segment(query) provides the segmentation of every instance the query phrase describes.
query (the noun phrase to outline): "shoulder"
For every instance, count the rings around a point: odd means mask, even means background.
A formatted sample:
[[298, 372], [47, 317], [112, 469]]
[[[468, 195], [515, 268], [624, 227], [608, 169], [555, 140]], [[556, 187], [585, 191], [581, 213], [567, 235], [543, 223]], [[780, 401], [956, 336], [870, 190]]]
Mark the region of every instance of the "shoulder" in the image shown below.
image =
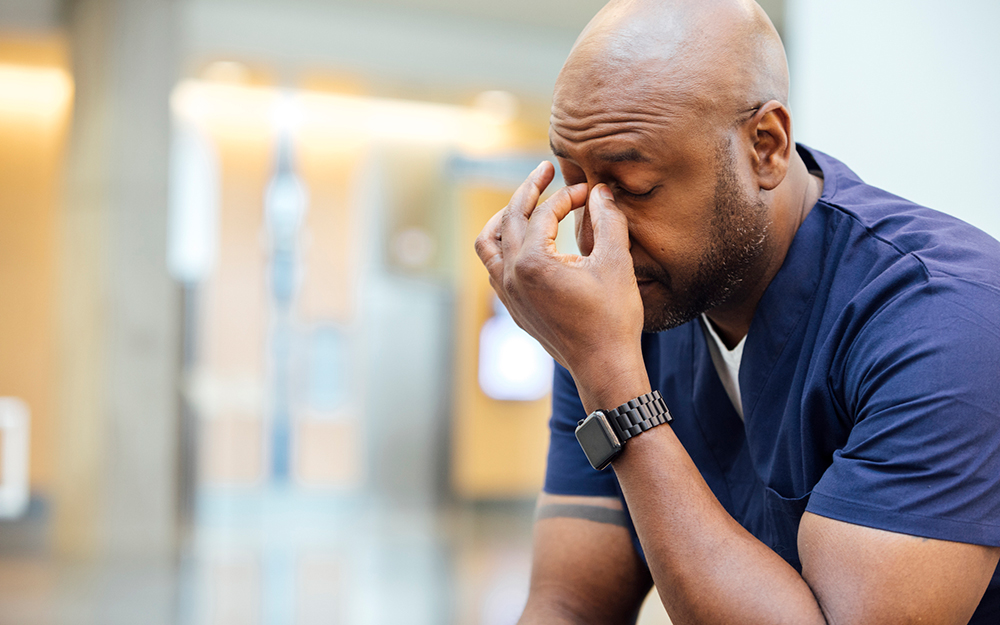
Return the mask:
[[981, 230], [953, 216], [918, 204], [866, 183], [844, 164], [821, 152], [803, 147], [804, 152], [821, 167], [825, 178], [824, 193], [817, 207], [830, 213], [829, 221], [831, 230], [850, 231], [853, 247], [831, 250], [845, 254], [839, 261], [849, 263], [851, 253], [864, 258], [873, 254], [879, 257], [879, 265], [916, 262], [919, 270], [927, 277], [953, 277], [1000, 291], [1000, 242]]
[[816, 248], [822, 248], [816, 301], [821, 302], [827, 335], [835, 343], [841, 364], [858, 364], [858, 355], [864, 362], [896, 353], [895, 348], [902, 343], [927, 353], [935, 344], [943, 350], [962, 349], [984, 332], [994, 335], [1000, 334], [1000, 243], [982, 231], [954, 217], [919, 205], [862, 182], [847, 166], [820, 152], [809, 150], [805, 153], [821, 166], [827, 182], [821, 199], [814, 209], [824, 232], [816, 237]]

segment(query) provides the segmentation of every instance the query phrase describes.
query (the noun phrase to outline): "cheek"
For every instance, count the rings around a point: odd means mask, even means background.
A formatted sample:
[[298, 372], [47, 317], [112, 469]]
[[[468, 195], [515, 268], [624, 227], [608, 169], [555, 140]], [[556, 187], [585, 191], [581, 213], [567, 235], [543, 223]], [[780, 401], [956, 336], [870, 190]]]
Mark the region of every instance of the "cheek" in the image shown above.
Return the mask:
[[710, 241], [704, 220], [678, 219], [647, 221], [630, 221], [630, 236], [632, 240], [632, 255], [636, 265], [654, 264], [679, 278], [697, 269], [706, 252], [706, 247]]
[[699, 169], [696, 176], [692, 171], [687, 175], [675, 177], [652, 202], [628, 207], [625, 211], [630, 223], [630, 236], [642, 248], [638, 254], [632, 254], [637, 264], [641, 262], [641, 255], [670, 273], [679, 281], [684, 282], [685, 278], [694, 275], [705, 258], [711, 254], [713, 223], [716, 214], [714, 177], [711, 171]]

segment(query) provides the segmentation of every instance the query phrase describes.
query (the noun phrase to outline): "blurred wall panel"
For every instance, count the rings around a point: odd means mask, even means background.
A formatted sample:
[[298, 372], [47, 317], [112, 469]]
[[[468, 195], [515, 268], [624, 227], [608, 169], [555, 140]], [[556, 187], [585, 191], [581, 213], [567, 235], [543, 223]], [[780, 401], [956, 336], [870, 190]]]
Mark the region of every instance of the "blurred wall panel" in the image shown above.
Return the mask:
[[[557, 11], [546, 10], [550, 18], [544, 28], [514, 22], [459, 16], [452, 12], [432, 12], [404, 6], [380, 6], [365, 2], [248, 2], [241, 0], [188, 0], [182, 6], [186, 44], [191, 54], [206, 58], [238, 57], [254, 61], [333, 66], [340, 72], [364, 77], [365, 82], [428, 87], [432, 90], [505, 89], [523, 93], [548, 94], [568, 51], [587, 18], [580, 13], [560, 19]], [[465, 14], [470, 3], [455, 1], [453, 5]], [[596, 0], [586, 0], [593, 7]]]
[[549, 397], [530, 402], [500, 401], [489, 398], [478, 385], [479, 340], [481, 327], [492, 315], [492, 293], [486, 272], [474, 251], [472, 243], [490, 217], [508, 203], [512, 191], [471, 186], [462, 190], [459, 195], [458, 240], [466, 244], [459, 247], [458, 284], [454, 387], [454, 422], [452, 456], [452, 484], [457, 493], [464, 497], [485, 499], [534, 496], [540, 491], [543, 479], [548, 436], [547, 420], [551, 410]]
[[218, 261], [213, 275], [205, 284], [200, 335], [203, 339], [200, 364], [217, 375], [232, 381], [251, 381], [255, 384], [263, 378], [263, 345], [266, 321], [267, 299], [264, 280], [265, 272], [263, 205], [265, 191], [273, 166], [273, 135], [265, 117], [259, 125], [248, 123], [239, 135], [216, 135], [219, 150], [221, 179], [221, 200]]
[[384, 503], [401, 507], [430, 505], [441, 500], [446, 449], [444, 443], [447, 424], [447, 388], [451, 326], [449, 293], [445, 285], [393, 276], [371, 275], [364, 296], [363, 352], [365, 359], [364, 443], [366, 452], [367, 487]]
[[28, 404], [31, 415], [30, 477], [32, 488], [44, 496], [51, 494], [54, 480], [56, 432], [53, 396], [57, 387], [55, 349], [55, 325], [58, 215], [63, 160], [72, 99], [72, 81], [69, 76], [66, 41], [58, 37], [16, 38], [5, 34], [0, 40], [0, 396], [17, 396]]
[[361, 411], [363, 376], [358, 374], [359, 345], [353, 337], [360, 328], [358, 295], [363, 265], [366, 222], [358, 206], [358, 186], [362, 169], [370, 151], [370, 144], [361, 137], [334, 131], [328, 125], [329, 114], [305, 114], [295, 134], [298, 169], [309, 194], [309, 206], [305, 217], [302, 250], [303, 273], [298, 303], [298, 318], [308, 336], [304, 350], [307, 354], [298, 365], [293, 443], [294, 473], [297, 482], [306, 486], [350, 490], [362, 484], [365, 477], [364, 429]]
[[224, 139], [219, 143], [221, 167], [221, 203], [219, 261], [214, 275], [207, 281], [203, 303], [203, 326], [200, 333], [204, 340], [201, 364], [231, 382], [245, 381], [256, 385], [264, 377], [263, 344], [265, 332], [266, 297], [264, 279], [265, 259], [263, 245], [263, 198], [272, 167], [272, 136], [264, 126], [249, 130], [238, 140]]
[[788, 0], [787, 39], [792, 76], [791, 104], [795, 123], [795, 138], [841, 159], [868, 182], [915, 201], [955, 215], [1000, 238], [1000, 214], [992, 181], [1000, 167], [1000, 118], [995, 114], [1000, 96], [1000, 40], [995, 33], [1000, 22], [1000, 4], [994, 0], [963, 0], [946, 4], [929, 0], [886, 0], [874, 3], [863, 0]]
[[444, 173], [449, 146], [402, 145], [381, 149], [380, 156], [384, 167], [391, 172], [392, 180], [382, 191], [384, 222], [380, 247], [385, 257], [382, 261], [388, 270], [409, 275], [440, 276], [444, 275], [442, 247], [445, 219]]
[[66, 4], [77, 94], [75, 106], [61, 244], [59, 475], [56, 506], [56, 540], [62, 552], [85, 556], [103, 554], [121, 558], [171, 558], [174, 552], [177, 508], [175, 488], [180, 294], [166, 268], [168, 159], [170, 139], [168, 101], [175, 74], [176, 25], [173, 0], [80, 0]]
[[355, 296], [361, 261], [361, 222], [354, 207], [354, 197], [360, 165], [365, 162], [368, 145], [355, 138], [331, 135], [324, 132], [320, 123], [311, 123], [307, 120], [296, 135], [299, 169], [310, 194], [310, 203], [304, 226], [307, 235], [304, 252], [305, 274], [299, 304], [302, 321], [309, 323], [333, 321], [344, 326], [353, 322], [357, 305]]
[[394, 507], [425, 506], [439, 501], [443, 486], [449, 357], [450, 329], [450, 294], [446, 282], [417, 271], [401, 272], [388, 245], [401, 214], [426, 214], [428, 196], [420, 191], [428, 185], [445, 185], [444, 179], [421, 180], [419, 172], [440, 171], [442, 155], [441, 145], [405, 146], [406, 142], [391, 138], [374, 145], [363, 173], [356, 211], [365, 221], [363, 287], [361, 291], [359, 356], [363, 359], [365, 469], [369, 491], [383, 502]]
[[340, 418], [300, 418], [297, 423], [295, 457], [295, 476], [298, 482], [306, 486], [345, 489], [355, 487], [361, 482], [364, 458], [361, 444], [363, 440], [359, 419], [353, 414], [348, 414]]
[[268, 303], [265, 279], [266, 258], [265, 253], [264, 196], [274, 165], [274, 144], [276, 137], [266, 108], [258, 108], [236, 100], [229, 104], [241, 113], [224, 119], [207, 119], [205, 128], [218, 150], [220, 175], [219, 241], [216, 265], [210, 277], [198, 287], [201, 294], [198, 319], [196, 359], [193, 390], [201, 422], [201, 480], [208, 484], [258, 483], [263, 476], [266, 447], [263, 430], [266, 366], [265, 358]]
[[64, 3], [60, 0], [0, 0], [0, 22], [5, 30], [15, 31], [23, 33], [27, 31], [41, 33], [50, 33], [57, 30], [61, 25], [60, 15]]

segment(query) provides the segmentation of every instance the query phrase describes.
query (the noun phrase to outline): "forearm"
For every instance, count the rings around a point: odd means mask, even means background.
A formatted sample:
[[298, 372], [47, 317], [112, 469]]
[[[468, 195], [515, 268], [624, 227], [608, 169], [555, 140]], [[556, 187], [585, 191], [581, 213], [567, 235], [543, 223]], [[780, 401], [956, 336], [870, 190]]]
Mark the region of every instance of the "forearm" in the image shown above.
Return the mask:
[[[619, 513], [624, 521], [625, 513], [618, 498], [566, 496], [543, 493], [539, 499], [539, 516], [536, 522], [531, 581], [529, 596], [521, 623], [561, 623], [605, 625], [629, 625], [634, 623], [639, 610], [652, 585], [648, 570], [633, 547], [630, 531], [607, 513]], [[606, 513], [602, 515], [587, 514], [587, 510]]]
[[635, 625], [641, 606], [641, 595], [631, 608], [623, 609], [620, 599], [621, 595], [630, 595], [628, 588], [604, 588], [596, 595], [613, 593], [608, 602], [596, 602], [596, 596], [581, 599], [576, 588], [553, 587], [550, 592], [542, 593], [532, 592], [518, 625]]
[[676, 625], [687, 623], [767, 623], [826, 623], [821, 610], [810, 588], [794, 568], [744, 529], [729, 515], [714, 496], [670, 427], [658, 427], [630, 440], [614, 466], [660, 597]]
[[540, 601], [528, 602], [521, 617], [518, 622], [518, 625], [543, 625], [547, 624], [560, 625], [581, 625], [586, 622], [575, 615], [548, 603]]
[[517, 625], [634, 625], [636, 616], [618, 621], [610, 621], [604, 620], [592, 611], [588, 613], [572, 610], [556, 601], [547, 599], [529, 600], [529, 601]]

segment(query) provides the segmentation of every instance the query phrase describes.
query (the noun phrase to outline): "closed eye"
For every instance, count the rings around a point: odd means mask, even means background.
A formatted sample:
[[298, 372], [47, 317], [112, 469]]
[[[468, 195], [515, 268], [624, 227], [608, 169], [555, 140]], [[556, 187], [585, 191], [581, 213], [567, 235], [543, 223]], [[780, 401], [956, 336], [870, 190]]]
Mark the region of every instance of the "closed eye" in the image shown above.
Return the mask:
[[631, 199], [640, 200], [647, 199], [651, 197], [658, 187], [654, 187], [648, 191], [643, 193], [635, 193], [628, 190], [618, 185], [617, 189], [618, 193], [627, 198]]

